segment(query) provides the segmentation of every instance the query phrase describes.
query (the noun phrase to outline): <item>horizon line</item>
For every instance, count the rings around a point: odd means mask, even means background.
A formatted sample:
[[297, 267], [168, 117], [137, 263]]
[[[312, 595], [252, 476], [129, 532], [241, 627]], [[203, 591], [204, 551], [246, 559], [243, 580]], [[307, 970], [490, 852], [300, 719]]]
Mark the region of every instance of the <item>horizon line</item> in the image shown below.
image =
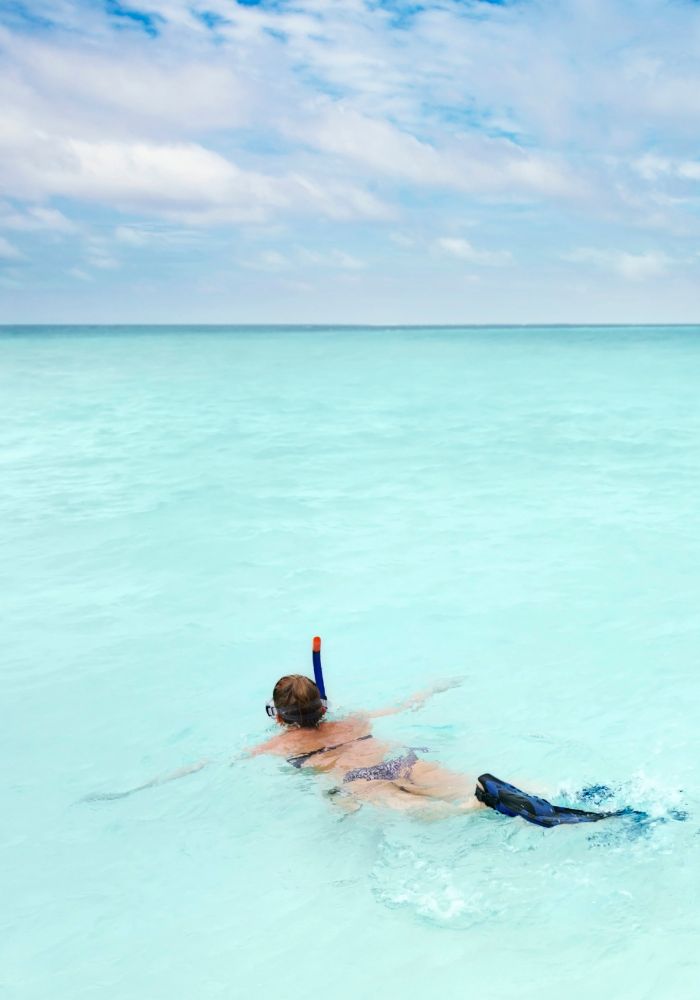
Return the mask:
[[700, 320], [691, 322], [654, 322], [650, 323], [618, 322], [607, 322], [515, 323], [482, 322], [476, 323], [356, 323], [318, 322], [309, 323], [299, 322], [282, 323], [276, 322], [189, 322], [185, 323], [147, 322], [110, 323], [106, 322], [34, 322], [0, 323], [0, 330], [48, 328], [57, 329], [86, 328], [155, 328], [186, 329], [197, 328], [248, 329], [407, 329], [574, 329], [636, 328], [640, 329], [700, 327]]

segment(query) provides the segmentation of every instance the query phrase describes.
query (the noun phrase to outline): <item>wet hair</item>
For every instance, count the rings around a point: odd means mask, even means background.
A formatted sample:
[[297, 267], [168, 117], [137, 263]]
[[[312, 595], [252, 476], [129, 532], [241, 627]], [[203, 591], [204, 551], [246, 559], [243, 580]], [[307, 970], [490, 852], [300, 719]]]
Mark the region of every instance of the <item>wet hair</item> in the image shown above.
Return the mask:
[[324, 707], [319, 690], [315, 683], [303, 675], [287, 675], [279, 679], [273, 690], [273, 699], [275, 707], [279, 715], [285, 723], [298, 725], [302, 728], [315, 728], [321, 722], [324, 712]]

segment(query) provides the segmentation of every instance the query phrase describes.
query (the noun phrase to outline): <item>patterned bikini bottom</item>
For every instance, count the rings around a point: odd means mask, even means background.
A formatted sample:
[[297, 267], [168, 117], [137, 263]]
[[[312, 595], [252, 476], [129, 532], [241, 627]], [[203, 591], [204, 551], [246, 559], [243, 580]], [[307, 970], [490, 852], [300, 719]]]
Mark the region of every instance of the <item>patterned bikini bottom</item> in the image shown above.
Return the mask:
[[366, 767], [361, 767], [350, 770], [343, 776], [343, 784], [357, 780], [386, 780], [391, 781], [399, 779], [410, 779], [412, 769], [418, 758], [415, 751], [428, 752], [428, 748], [422, 747], [411, 747], [406, 755]]

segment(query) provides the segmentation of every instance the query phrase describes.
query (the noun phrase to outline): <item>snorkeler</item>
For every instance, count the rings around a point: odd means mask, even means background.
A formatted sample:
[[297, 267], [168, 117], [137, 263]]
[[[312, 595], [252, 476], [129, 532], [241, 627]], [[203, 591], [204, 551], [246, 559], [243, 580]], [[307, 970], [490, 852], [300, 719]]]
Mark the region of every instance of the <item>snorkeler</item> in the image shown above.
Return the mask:
[[316, 681], [297, 674], [284, 676], [278, 680], [265, 710], [283, 730], [266, 741], [250, 749], [249, 755], [270, 754], [282, 756], [296, 769], [310, 768], [331, 778], [334, 783], [329, 794], [342, 795], [346, 808], [353, 809], [368, 801], [428, 816], [449, 815], [489, 807], [507, 816], [518, 816], [543, 827], [602, 820], [619, 813], [593, 812], [554, 806], [544, 799], [527, 793], [487, 773], [476, 778], [450, 771], [438, 764], [419, 758], [419, 752], [427, 752], [425, 747], [402, 747], [374, 737], [370, 727], [373, 719], [420, 707], [434, 694], [447, 690], [460, 681], [444, 682], [416, 694], [395, 706], [372, 712], [354, 714], [338, 720], [326, 720], [327, 704], [320, 660], [320, 638], [314, 638], [314, 669]]
[[433, 695], [454, 685], [454, 681], [441, 684], [412, 696], [395, 706], [371, 712], [353, 714], [338, 720], [326, 720], [327, 707], [316, 683], [305, 676], [295, 674], [282, 677], [275, 686], [272, 700], [267, 707], [268, 714], [274, 717], [282, 731], [248, 751], [249, 755], [270, 754], [282, 756], [296, 769], [311, 768], [332, 778], [338, 784], [330, 790], [332, 794], [345, 794], [347, 808], [356, 808], [364, 801], [373, 801], [403, 810], [439, 813], [460, 812], [482, 808], [474, 793], [474, 780], [419, 758], [416, 752], [427, 748], [405, 747], [395, 754], [396, 745], [375, 737], [371, 731], [371, 720], [420, 707]]
[[[418, 756], [429, 751], [426, 747], [402, 746], [375, 737], [372, 732], [372, 720], [420, 707], [432, 696], [460, 684], [460, 680], [442, 681], [394, 706], [371, 712], [354, 713], [341, 719], [327, 720], [328, 709], [321, 662], [321, 639], [315, 636], [313, 643], [313, 664], [315, 680], [299, 674], [286, 675], [278, 680], [266, 708], [269, 717], [274, 718], [281, 731], [264, 742], [249, 749], [244, 756], [270, 754], [283, 757], [296, 769], [310, 769], [331, 779], [330, 795], [348, 811], [354, 811], [366, 801], [417, 814], [425, 818], [439, 818], [489, 807], [506, 816], [517, 816], [543, 827], [592, 822], [632, 811], [597, 812], [554, 806], [545, 799], [525, 792], [487, 773], [475, 777], [455, 772]], [[81, 802], [119, 799], [199, 771], [211, 761], [204, 760], [154, 779], [127, 791], [89, 794]]]

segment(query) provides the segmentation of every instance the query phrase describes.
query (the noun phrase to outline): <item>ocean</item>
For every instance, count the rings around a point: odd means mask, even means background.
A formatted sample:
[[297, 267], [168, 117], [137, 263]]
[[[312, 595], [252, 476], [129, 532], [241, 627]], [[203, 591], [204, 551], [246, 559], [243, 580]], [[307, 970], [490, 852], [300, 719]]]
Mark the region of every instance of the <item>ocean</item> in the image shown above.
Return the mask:
[[[213, 1000], [257, 996], [301, 1000], [317, 989], [337, 1000], [364, 997], [525, 1000], [558, 990], [572, 1000], [600, 991], [617, 1000], [698, 996], [700, 912], [700, 669], [700, 327], [492, 328], [7, 327], [0, 329], [2, 637], [0, 996], [20, 1000]], [[240, 752], [271, 733], [264, 706], [280, 674], [311, 671], [311, 637], [323, 636], [326, 683], [335, 714], [389, 704], [446, 676], [464, 680], [419, 711], [377, 721], [376, 731], [470, 774], [488, 771], [576, 806], [584, 788], [603, 784], [606, 808], [634, 807], [649, 817], [548, 831], [490, 812], [430, 824], [368, 807], [348, 816], [328, 799], [318, 778], [273, 758], [246, 759]], [[210, 763], [197, 774], [117, 800], [81, 801], [92, 794], [120, 791], [202, 758]]]

